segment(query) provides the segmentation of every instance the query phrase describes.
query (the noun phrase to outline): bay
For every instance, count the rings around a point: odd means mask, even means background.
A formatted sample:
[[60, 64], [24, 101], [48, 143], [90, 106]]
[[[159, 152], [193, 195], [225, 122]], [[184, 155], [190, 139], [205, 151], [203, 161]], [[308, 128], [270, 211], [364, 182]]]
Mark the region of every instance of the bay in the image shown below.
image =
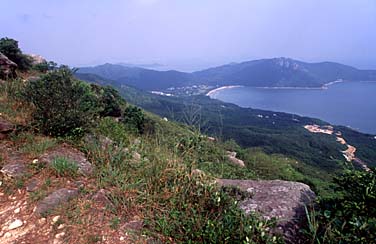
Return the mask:
[[376, 134], [376, 82], [341, 82], [328, 86], [328, 89], [283, 88], [265, 88], [243, 87], [235, 87], [227, 89], [222, 89], [215, 92], [211, 93], [210, 97], [218, 99], [225, 102], [233, 103], [239, 106], [289, 113], [318, 118], [336, 125], [342, 125], [347, 126], [365, 133]]

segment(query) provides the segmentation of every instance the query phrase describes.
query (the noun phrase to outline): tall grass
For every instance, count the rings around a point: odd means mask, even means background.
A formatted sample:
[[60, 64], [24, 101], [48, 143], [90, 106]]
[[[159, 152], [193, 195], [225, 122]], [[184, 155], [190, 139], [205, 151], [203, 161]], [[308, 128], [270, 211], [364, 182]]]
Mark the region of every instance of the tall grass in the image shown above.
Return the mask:
[[[195, 133], [189, 132], [184, 137], [174, 135], [171, 130], [165, 132], [162, 127], [153, 135], [139, 136], [125, 133], [122, 138], [118, 138], [119, 134], [112, 134], [108, 129], [118, 130], [120, 125], [104, 119], [106, 135], [120, 143], [108, 146], [104, 151], [99, 140], [84, 145], [91, 160], [97, 167], [96, 178], [99, 187], [111, 190], [108, 196], [112, 203], [112, 210], [121, 219], [125, 219], [131, 214], [136, 213], [143, 217], [145, 233], [167, 243], [276, 243], [281, 242], [280, 238], [271, 236], [269, 229], [272, 224], [264, 221], [254, 215], [246, 216], [237, 206], [237, 202], [222, 189], [217, 186], [212, 177], [192, 173], [192, 169], [208, 157], [216, 157], [211, 148], [199, 137], [195, 137]], [[135, 150], [143, 156], [139, 162], [132, 161], [132, 154]], [[138, 143], [134, 144], [130, 143], [125, 151], [124, 141], [133, 142], [137, 139]], [[104, 124], [99, 124], [98, 128], [103, 128]], [[103, 132], [103, 129], [96, 132]]]

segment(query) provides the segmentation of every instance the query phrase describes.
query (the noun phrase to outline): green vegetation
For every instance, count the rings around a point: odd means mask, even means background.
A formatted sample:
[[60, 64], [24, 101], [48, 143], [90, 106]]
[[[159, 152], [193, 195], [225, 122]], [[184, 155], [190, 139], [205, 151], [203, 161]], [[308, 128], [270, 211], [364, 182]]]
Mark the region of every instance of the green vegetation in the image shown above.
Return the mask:
[[[204, 140], [209, 141], [203, 137], [196, 137], [197, 134], [172, 123], [168, 123], [160, 120], [157, 124], [158, 131], [152, 135], [142, 135], [128, 134], [122, 139], [115, 133], [108, 133], [108, 128], [114, 128], [115, 132], [123, 126], [107, 118], [99, 124], [100, 131], [106, 132], [106, 136], [115, 141], [123, 142], [116, 147], [111, 147], [103, 151], [99, 141], [84, 145], [91, 156], [91, 161], [96, 163], [97, 170], [97, 179], [99, 187], [112, 190], [109, 197], [114, 207], [113, 210], [120, 219], [126, 218], [128, 213], [136, 207], [144, 217], [145, 230], [147, 234], [166, 242], [191, 243], [248, 243], [271, 243], [280, 242], [280, 238], [271, 236], [267, 231], [274, 223], [262, 221], [256, 216], [252, 215], [246, 216], [237, 206], [237, 201], [216, 185], [211, 177], [192, 173], [193, 166], [214, 156], [209, 152], [218, 146], [211, 142], [205, 145]], [[145, 156], [138, 162], [132, 161], [132, 154], [135, 150]], [[138, 143], [132, 144], [137, 139]], [[125, 146], [129, 150], [124, 150]]]
[[22, 53], [21, 49], [18, 46], [18, 41], [15, 40], [10, 38], [5, 37], [0, 39], [0, 52], [2, 53], [9, 58], [9, 59], [17, 64], [19, 69], [23, 70], [27, 70], [31, 68], [32, 64], [30, 57]]
[[50, 166], [56, 176], [61, 177], [73, 177], [77, 176], [78, 172], [78, 166], [76, 162], [73, 162], [66, 158], [62, 157], [56, 157], [58, 158], [54, 159]]
[[[143, 233], [164, 242], [215, 243], [281, 243], [280, 237], [270, 235], [270, 228], [274, 222], [265, 222], [255, 215], [246, 215], [238, 208], [236, 200], [214, 183], [214, 179], [208, 175], [194, 175], [193, 170], [203, 162], [223, 162], [225, 151], [220, 142], [209, 141], [206, 137], [186, 126], [172, 122], [166, 122], [159, 117], [142, 111], [133, 107], [123, 110], [121, 122], [109, 117], [99, 118], [103, 103], [98, 102], [100, 97], [91, 87], [71, 78], [70, 70], [64, 69], [50, 71], [39, 80], [28, 81], [25, 86], [18, 86], [17, 94], [30, 94], [30, 99], [22, 102], [26, 105], [28, 100], [33, 105], [32, 116], [41, 132], [55, 137], [71, 133], [78, 127], [95, 135], [91, 142], [75, 137], [73, 143], [80, 145], [87, 154], [91, 162], [95, 164], [95, 172], [92, 177], [98, 188], [111, 189], [108, 195], [111, 203], [107, 211], [119, 217], [110, 223], [114, 229], [124, 223], [130, 213], [137, 212], [143, 217]], [[14, 139], [20, 145], [20, 150], [37, 156], [48, 148], [53, 145], [53, 141], [38, 139], [36, 146], [27, 146], [33, 139], [29, 136], [35, 129], [31, 127], [24, 127], [25, 133], [15, 134]], [[51, 172], [58, 177], [77, 177], [78, 168], [76, 164], [64, 158], [57, 158], [50, 166]], [[66, 123], [60, 124], [56, 120], [66, 121], [87, 116], [87, 111], [81, 107], [90, 108], [89, 118], [97, 123], [74, 124], [66, 127]], [[48, 194], [49, 187], [44, 187], [29, 196], [34, 200], [39, 200]], [[102, 137], [108, 137], [112, 142], [103, 151]], [[41, 173], [39, 165], [32, 169], [35, 174]], [[110, 107], [117, 107], [116, 99], [109, 103]], [[44, 120], [44, 115], [57, 114]], [[8, 96], [7, 101], [11, 102], [14, 96]], [[60, 101], [60, 107], [52, 98]], [[140, 155], [139, 159], [134, 158], [135, 153]], [[71, 107], [76, 108], [70, 115]], [[118, 102], [122, 107], [125, 102]], [[66, 141], [63, 136], [59, 141]], [[71, 118], [64, 118], [69, 114]], [[74, 215], [80, 216], [81, 212]]]
[[66, 68], [63, 68], [44, 75], [39, 79], [28, 82], [25, 88], [25, 97], [35, 108], [33, 115], [34, 119], [42, 133], [47, 135], [60, 136], [76, 133], [80, 133], [93, 122], [94, 117], [97, 111], [97, 101], [90, 89], [90, 86], [74, 79], [70, 70]]
[[[375, 238], [375, 217], [376, 181], [374, 172], [347, 171], [341, 176], [344, 166], [340, 150], [344, 149], [336, 142], [334, 136], [324, 135], [313, 135], [301, 127], [306, 124], [325, 124], [321, 121], [297, 116], [295, 120], [288, 114], [241, 108], [204, 97], [194, 97], [193, 100], [153, 96], [125, 86], [121, 87], [121, 95], [128, 98], [127, 104], [113, 88], [84, 83], [73, 78], [73, 72], [64, 66], [58, 69], [44, 70], [39, 79], [23, 81], [19, 79], [0, 85], [0, 101], [1, 116], [17, 123], [17, 131], [10, 136], [11, 141], [21, 153], [26, 153], [28, 157], [36, 158], [58, 143], [63, 142], [72, 144], [84, 151], [94, 167], [93, 175], [83, 177], [89, 182], [81, 192], [79, 198], [60, 208], [66, 208], [63, 214], [74, 225], [83, 225], [87, 220], [80, 217], [91, 208], [91, 194], [105, 188], [106, 201], [104, 210], [109, 228], [115, 230], [135, 216], [142, 220], [140, 234], [165, 243], [282, 243], [281, 237], [273, 234], [274, 220], [266, 221], [254, 213], [247, 215], [239, 209], [238, 200], [248, 194], [237, 189], [217, 186], [214, 178], [247, 179], [280, 179], [304, 182], [312, 186], [321, 199], [317, 208], [308, 213], [309, 220], [306, 235], [315, 243], [373, 243]], [[29, 195], [34, 202], [49, 194], [55, 185], [63, 181], [62, 177], [79, 177], [77, 164], [59, 156], [49, 167], [44, 185]], [[32, 174], [43, 177], [45, 165], [37, 162], [28, 167]], [[349, 136], [351, 143], [365, 143], [364, 135], [344, 131], [344, 136]], [[244, 168], [232, 164], [228, 158], [228, 151], [237, 152], [237, 157], [245, 162]], [[3, 184], [13, 190], [18, 187], [24, 187], [28, 179], [22, 178], [17, 181], [7, 181]], [[129, 104], [136, 101], [143, 106], [175, 121], [169, 121]], [[374, 157], [371, 143], [361, 154], [365, 157]], [[94, 243], [97, 239], [97, 233], [86, 233], [88, 238]], [[201, 133], [203, 131], [217, 139], [209, 138]], [[259, 115], [267, 116], [273, 120], [261, 119]], [[332, 192], [334, 186], [338, 186], [337, 193]], [[190, 126], [178, 122], [186, 121]], [[29, 125], [32, 120], [34, 127]]]
[[133, 130], [136, 132], [142, 133], [144, 128], [143, 127], [145, 120], [144, 114], [143, 113], [140, 108], [133, 106], [129, 106], [125, 109], [124, 114], [122, 120], [129, 130]]
[[374, 168], [373, 170], [368, 172], [364, 171], [347, 170], [339, 177], [335, 179], [339, 187], [337, 189], [339, 195], [332, 199], [319, 201], [318, 209], [312, 210], [309, 214], [309, 224], [307, 232], [313, 243], [375, 243], [376, 237], [376, 212], [375, 208], [376, 204], [376, 172]]
[[40, 72], [45, 73], [48, 71], [53, 70], [57, 68], [57, 64], [56, 63], [51, 61], [47, 62], [48, 61], [43, 61], [43, 62], [35, 64], [33, 67], [33, 69]]

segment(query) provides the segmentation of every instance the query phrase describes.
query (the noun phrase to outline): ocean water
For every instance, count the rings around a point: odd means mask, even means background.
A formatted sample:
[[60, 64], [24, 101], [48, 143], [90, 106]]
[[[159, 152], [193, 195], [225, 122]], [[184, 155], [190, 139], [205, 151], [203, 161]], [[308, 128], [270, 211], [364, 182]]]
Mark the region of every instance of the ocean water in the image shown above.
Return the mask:
[[285, 112], [321, 119], [332, 124], [348, 126], [359, 131], [376, 135], [376, 82], [344, 82], [331, 85], [326, 89], [284, 89], [241, 87], [221, 90], [209, 96], [227, 102], [236, 104], [242, 107], [248, 107], [274, 111]]

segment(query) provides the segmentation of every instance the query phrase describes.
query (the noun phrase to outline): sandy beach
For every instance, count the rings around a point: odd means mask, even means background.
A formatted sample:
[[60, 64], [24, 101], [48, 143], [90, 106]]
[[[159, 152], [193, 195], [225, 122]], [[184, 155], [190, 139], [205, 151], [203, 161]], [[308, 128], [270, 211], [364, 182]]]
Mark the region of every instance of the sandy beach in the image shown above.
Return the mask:
[[210, 96], [215, 94], [216, 93], [221, 90], [229, 89], [234, 88], [243, 87], [245, 86], [236, 85], [233, 85], [229, 86], [223, 86], [209, 91], [206, 95], [206, 96]]

